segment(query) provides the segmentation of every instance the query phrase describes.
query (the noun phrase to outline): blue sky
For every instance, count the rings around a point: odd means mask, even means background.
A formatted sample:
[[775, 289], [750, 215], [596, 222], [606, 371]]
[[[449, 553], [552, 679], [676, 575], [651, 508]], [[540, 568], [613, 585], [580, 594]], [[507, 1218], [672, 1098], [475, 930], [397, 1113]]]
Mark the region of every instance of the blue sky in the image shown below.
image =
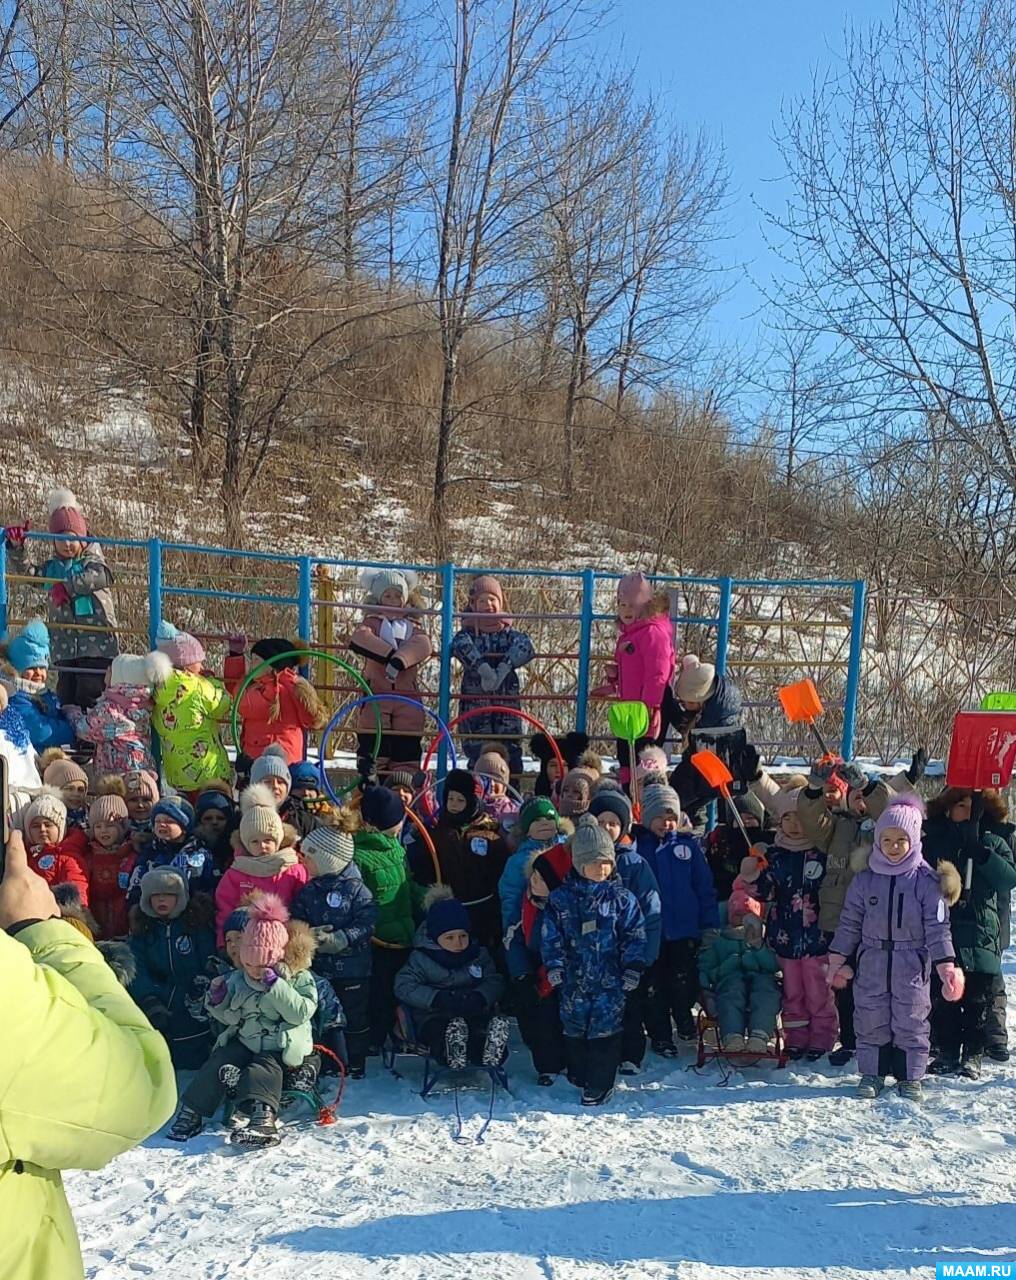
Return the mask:
[[753, 348], [760, 319], [754, 316], [762, 301], [745, 273], [767, 280], [781, 265], [765, 245], [753, 199], [767, 208], [778, 207], [781, 160], [772, 138], [782, 103], [810, 90], [814, 68], [832, 66], [841, 54], [845, 24], [863, 25], [892, 16], [892, 0], [685, 0], [616, 0], [615, 14], [601, 32], [605, 53], [622, 51], [623, 60], [637, 62], [640, 83], [662, 94], [673, 118], [693, 128], [701, 125], [724, 143], [730, 175], [730, 189], [724, 241], [717, 250], [723, 265], [744, 267], [731, 273], [729, 293], [715, 311], [715, 329], [719, 340]]

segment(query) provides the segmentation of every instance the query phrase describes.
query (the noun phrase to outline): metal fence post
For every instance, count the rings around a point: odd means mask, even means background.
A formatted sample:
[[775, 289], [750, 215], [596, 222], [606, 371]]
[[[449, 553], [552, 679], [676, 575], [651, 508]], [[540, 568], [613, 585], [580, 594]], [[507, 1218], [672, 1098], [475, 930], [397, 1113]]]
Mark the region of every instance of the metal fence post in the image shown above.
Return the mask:
[[[455, 565], [449, 561], [444, 564], [441, 571], [442, 583], [441, 642], [439, 682], [439, 716], [446, 725], [451, 717], [451, 644], [455, 633], [454, 623]], [[438, 775], [443, 777], [447, 770], [447, 748], [443, 736], [438, 749], [437, 766]]]
[[157, 538], [148, 539], [148, 590], [149, 612], [149, 641], [152, 651], [156, 648], [159, 627], [162, 620], [162, 608], [161, 604], [163, 584], [162, 579], [162, 542]]
[[716, 638], [716, 671], [721, 677], [726, 674], [729, 643], [733, 585], [733, 580], [729, 577], [724, 577], [719, 580], [720, 593], [719, 610]]
[[585, 732], [587, 727], [587, 710], [589, 687], [589, 679], [595, 598], [595, 575], [592, 569], [586, 568], [582, 573], [582, 599], [580, 621], [578, 673], [577, 680], [575, 725], [578, 732]]
[[7, 575], [7, 553], [6, 538], [2, 535], [4, 531], [0, 530], [0, 635], [6, 636], [8, 625], [8, 598]]
[[854, 582], [851, 637], [843, 718], [843, 732], [841, 742], [841, 755], [848, 761], [852, 758], [855, 746], [855, 729], [864, 641], [866, 610], [866, 583], [863, 579]]

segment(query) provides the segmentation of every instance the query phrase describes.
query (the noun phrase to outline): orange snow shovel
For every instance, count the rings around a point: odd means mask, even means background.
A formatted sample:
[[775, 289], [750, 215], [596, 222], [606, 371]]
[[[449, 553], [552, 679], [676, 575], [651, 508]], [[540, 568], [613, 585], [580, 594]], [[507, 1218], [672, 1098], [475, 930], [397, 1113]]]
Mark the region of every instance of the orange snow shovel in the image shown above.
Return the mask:
[[824, 707], [817, 689], [812, 679], [808, 678], [778, 689], [778, 696], [787, 719], [791, 723], [804, 723], [809, 726], [825, 758], [833, 759], [815, 722], [824, 712]]
[[722, 759], [712, 750], [700, 750], [691, 756], [691, 763], [709, 785], [717, 789], [727, 803], [731, 816], [744, 838], [749, 849], [754, 845], [744, 825], [729, 789], [730, 784], [734, 781], [732, 773]]

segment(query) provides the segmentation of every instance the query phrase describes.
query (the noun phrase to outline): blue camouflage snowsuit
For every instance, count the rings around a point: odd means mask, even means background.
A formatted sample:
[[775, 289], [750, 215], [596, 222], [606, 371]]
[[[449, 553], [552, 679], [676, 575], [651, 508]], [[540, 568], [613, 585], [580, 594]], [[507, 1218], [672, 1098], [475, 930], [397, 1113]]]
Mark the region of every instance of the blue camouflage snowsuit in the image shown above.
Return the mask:
[[[506, 629], [488, 633], [465, 628], [459, 631], [452, 640], [451, 653], [463, 666], [459, 713], [485, 707], [520, 705], [520, 685], [518, 670], [530, 663], [536, 654], [529, 635], [510, 627]], [[522, 773], [522, 758], [520, 742], [523, 726], [519, 716], [500, 712], [491, 712], [485, 715], [472, 716], [463, 727], [468, 727], [468, 735], [462, 738], [470, 768], [474, 766], [486, 740], [509, 737], [513, 740], [502, 743], [508, 751], [512, 773]], [[478, 667], [486, 662], [496, 670], [502, 662], [511, 666], [499, 687], [491, 694], [483, 692]]]

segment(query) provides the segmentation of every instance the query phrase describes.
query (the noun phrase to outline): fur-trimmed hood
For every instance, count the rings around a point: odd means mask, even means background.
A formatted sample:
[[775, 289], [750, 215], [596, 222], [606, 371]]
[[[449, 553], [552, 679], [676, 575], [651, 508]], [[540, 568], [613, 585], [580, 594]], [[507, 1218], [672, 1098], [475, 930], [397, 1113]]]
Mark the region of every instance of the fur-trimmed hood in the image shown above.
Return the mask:
[[290, 919], [286, 926], [289, 938], [283, 957], [285, 963], [293, 973], [310, 969], [316, 949], [316, 943], [310, 926], [303, 921]]
[[140, 937], [153, 930], [161, 923], [179, 923], [185, 932], [202, 929], [215, 929], [215, 903], [211, 893], [198, 892], [191, 896], [183, 912], [171, 921], [164, 921], [148, 915], [141, 911], [139, 907], [132, 907], [129, 913], [129, 926], [131, 935]]
[[[958, 870], [952, 862], [942, 859], [934, 869], [928, 863], [924, 864], [927, 869], [937, 875], [942, 896], [950, 908], [956, 904], [962, 895], [962, 880]], [[855, 875], [868, 869], [872, 845], [866, 844], [855, 847], [850, 854], [850, 870]]]
[[129, 988], [136, 978], [137, 968], [135, 957], [129, 945], [123, 941], [115, 940], [100, 940], [95, 943], [96, 947], [122, 986]]

